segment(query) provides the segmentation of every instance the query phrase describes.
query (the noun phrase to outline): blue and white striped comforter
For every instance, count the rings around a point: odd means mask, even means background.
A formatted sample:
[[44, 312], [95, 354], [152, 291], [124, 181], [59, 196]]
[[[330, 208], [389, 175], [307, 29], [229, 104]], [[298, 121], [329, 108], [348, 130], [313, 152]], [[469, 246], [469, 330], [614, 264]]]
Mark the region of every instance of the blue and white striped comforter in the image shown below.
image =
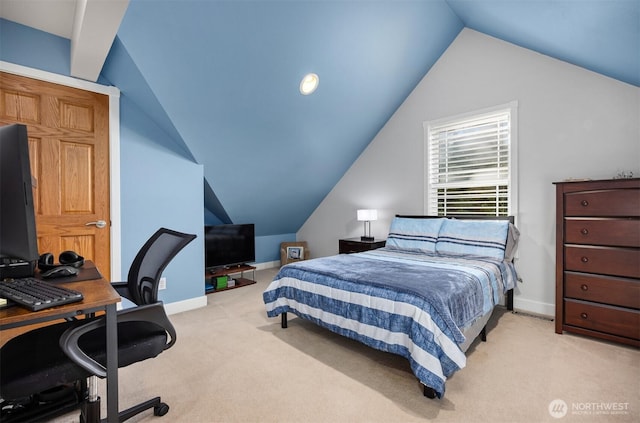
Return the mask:
[[345, 254], [298, 262], [284, 266], [263, 294], [268, 316], [274, 317], [284, 312], [291, 312], [341, 335], [354, 339], [379, 350], [391, 352], [407, 358], [416, 377], [424, 384], [434, 389], [440, 398], [444, 393], [445, 380], [466, 364], [466, 358], [459, 346], [465, 340], [462, 330], [493, 309], [505, 292], [515, 286], [516, 274], [511, 263], [483, 257], [428, 255], [382, 248], [377, 250], [354, 254]]

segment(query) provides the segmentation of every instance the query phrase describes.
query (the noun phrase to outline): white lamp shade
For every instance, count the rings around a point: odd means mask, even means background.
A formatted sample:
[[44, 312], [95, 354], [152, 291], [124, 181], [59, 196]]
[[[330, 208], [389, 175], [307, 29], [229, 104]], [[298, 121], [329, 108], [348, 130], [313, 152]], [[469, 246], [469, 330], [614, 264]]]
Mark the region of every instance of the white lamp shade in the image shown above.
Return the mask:
[[361, 209], [357, 210], [357, 220], [360, 221], [372, 221], [377, 220], [377, 210], [373, 209]]

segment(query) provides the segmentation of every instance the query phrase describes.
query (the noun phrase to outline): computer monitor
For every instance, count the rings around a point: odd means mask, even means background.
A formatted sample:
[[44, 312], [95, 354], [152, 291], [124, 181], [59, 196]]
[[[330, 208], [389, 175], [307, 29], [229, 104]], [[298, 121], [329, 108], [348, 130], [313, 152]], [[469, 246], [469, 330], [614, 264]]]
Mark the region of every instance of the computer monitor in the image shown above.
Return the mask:
[[28, 145], [27, 127], [18, 123], [0, 127], [0, 278], [32, 276], [38, 258], [37, 237], [33, 197], [33, 188]]

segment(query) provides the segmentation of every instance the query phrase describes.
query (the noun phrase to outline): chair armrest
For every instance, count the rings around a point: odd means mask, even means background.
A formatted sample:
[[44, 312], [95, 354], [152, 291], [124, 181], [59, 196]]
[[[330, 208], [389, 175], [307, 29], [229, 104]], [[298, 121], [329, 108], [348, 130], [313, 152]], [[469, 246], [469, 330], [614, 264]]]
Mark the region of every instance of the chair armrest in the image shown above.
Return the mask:
[[[78, 345], [79, 338], [83, 335], [96, 329], [106, 325], [106, 320], [104, 316], [97, 319], [92, 320], [85, 324], [66, 330], [60, 338], [59, 343], [62, 350], [74, 363], [91, 373], [102, 378], [106, 377], [106, 368], [102, 365], [87, 355]], [[164, 347], [165, 350], [173, 346], [176, 340], [176, 331], [167, 316], [162, 302], [150, 304], [119, 311], [117, 317], [117, 323], [133, 321], [139, 321], [155, 323], [164, 329], [170, 335], [170, 340]]]
[[124, 281], [125, 282], [112, 282], [111, 285], [117, 292], [120, 296], [125, 298], [133, 302], [135, 302], [132, 297], [128, 288], [128, 282]]

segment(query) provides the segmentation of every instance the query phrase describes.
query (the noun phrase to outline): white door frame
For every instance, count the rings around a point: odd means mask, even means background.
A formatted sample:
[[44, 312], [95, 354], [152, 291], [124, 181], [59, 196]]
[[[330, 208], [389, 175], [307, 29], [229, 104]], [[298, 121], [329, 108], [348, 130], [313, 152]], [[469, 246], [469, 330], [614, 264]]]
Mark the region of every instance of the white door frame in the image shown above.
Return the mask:
[[110, 233], [110, 261], [111, 265], [110, 274], [113, 281], [121, 281], [121, 255], [120, 176], [120, 110], [119, 106], [120, 90], [116, 87], [97, 84], [92, 82], [11, 63], [0, 60], [0, 71], [43, 81], [106, 95], [109, 97], [109, 157], [110, 179], [110, 216], [111, 220]]

